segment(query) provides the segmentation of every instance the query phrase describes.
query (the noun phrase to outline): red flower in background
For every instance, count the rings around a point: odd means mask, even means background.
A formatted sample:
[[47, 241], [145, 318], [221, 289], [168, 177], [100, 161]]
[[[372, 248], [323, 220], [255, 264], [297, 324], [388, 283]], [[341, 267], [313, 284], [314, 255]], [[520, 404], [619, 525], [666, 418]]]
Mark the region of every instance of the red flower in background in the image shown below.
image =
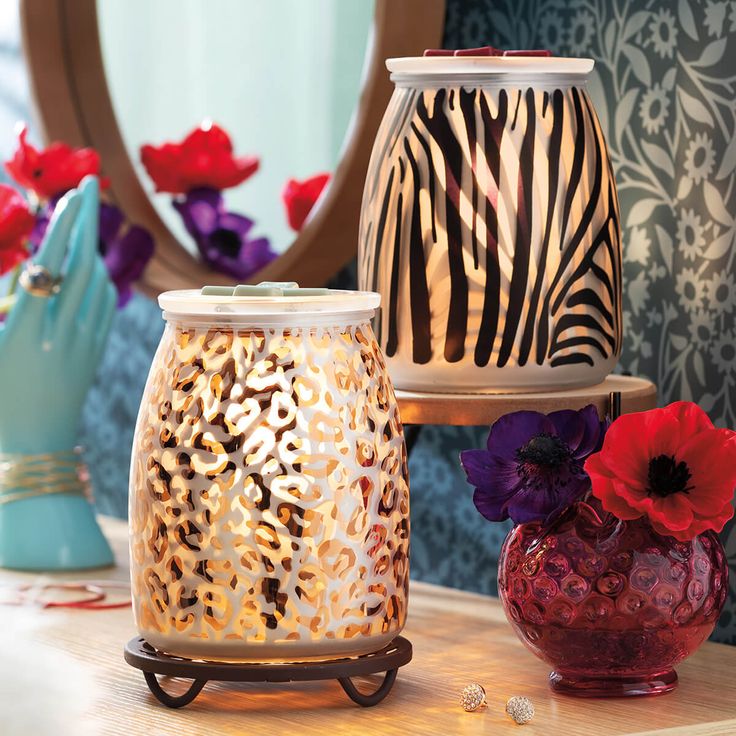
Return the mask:
[[192, 132], [180, 143], [166, 143], [160, 146], [145, 145], [141, 147], [141, 159], [158, 192], [166, 192], [174, 194], [185, 194], [196, 188], [207, 188], [221, 190], [238, 185], [254, 174], [259, 166], [259, 159], [253, 156], [235, 157], [229, 136], [222, 128], [213, 124], [204, 124]]
[[[98, 153], [90, 148], [73, 148], [66, 144], [58, 142], [52, 143], [46, 149], [39, 150], [27, 142], [27, 129], [23, 126], [18, 137], [18, 146], [12, 159], [5, 163], [5, 168], [12, 178], [21, 186], [36, 193], [39, 198], [46, 199], [57, 197], [71, 189], [77, 187], [86, 175], [100, 175], [100, 158]], [[100, 186], [105, 189], [109, 182], [105, 179], [100, 179]]]
[[736, 432], [715, 428], [703, 410], [691, 402], [676, 402], [665, 408], [620, 416], [607, 432], [601, 451], [587, 458], [585, 469], [591, 478], [593, 495], [600, 499], [604, 508], [622, 520], [636, 519], [646, 515], [655, 531], [686, 542], [710, 528], [718, 533], [733, 515], [732, 499], [736, 481]]
[[282, 192], [282, 200], [285, 206], [287, 218], [290, 227], [297, 232], [301, 230], [310, 212], [330, 179], [330, 173], [321, 173], [303, 181], [291, 179], [287, 182]]
[[8, 185], [0, 184], [0, 275], [9, 271], [28, 257], [29, 253], [26, 247], [26, 243], [35, 224], [35, 220], [24, 198]]

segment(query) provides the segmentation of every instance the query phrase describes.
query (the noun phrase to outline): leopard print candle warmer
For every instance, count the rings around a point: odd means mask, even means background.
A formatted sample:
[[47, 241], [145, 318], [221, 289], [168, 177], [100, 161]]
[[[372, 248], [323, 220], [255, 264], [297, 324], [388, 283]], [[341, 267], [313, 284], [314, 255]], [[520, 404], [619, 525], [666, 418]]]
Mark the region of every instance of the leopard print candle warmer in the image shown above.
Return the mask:
[[199, 325], [169, 318], [143, 396], [133, 447], [130, 496], [131, 561], [135, 619], [141, 636], [162, 652], [190, 658], [267, 662], [342, 657], [377, 651], [396, 637], [404, 625], [408, 594], [409, 504], [406, 452], [395, 396], [368, 320], [336, 327], [244, 328], [234, 325]]

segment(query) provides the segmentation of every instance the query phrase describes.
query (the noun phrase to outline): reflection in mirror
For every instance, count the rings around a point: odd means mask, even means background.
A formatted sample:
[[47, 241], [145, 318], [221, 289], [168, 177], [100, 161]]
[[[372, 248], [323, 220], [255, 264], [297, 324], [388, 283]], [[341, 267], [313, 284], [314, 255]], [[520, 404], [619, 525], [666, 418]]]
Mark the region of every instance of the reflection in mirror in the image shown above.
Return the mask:
[[214, 120], [230, 134], [236, 155], [258, 155], [262, 166], [252, 178], [225, 193], [227, 208], [256, 220], [255, 234], [268, 237], [275, 252], [283, 252], [294, 238], [280, 196], [288, 179], [305, 179], [322, 171], [333, 172], [359, 96], [361, 77], [375, 3], [362, 0], [281, 0], [277, 3], [254, 0], [186, 0], [126, 0], [97, 0], [101, 45], [113, 105], [128, 153], [161, 217], [180, 241], [194, 252], [194, 246], [172, 204], [170, 195], [154, 193], [154, 186], [140, 163], [139, 150], [142, 144], [181, 140], [204, 120]]

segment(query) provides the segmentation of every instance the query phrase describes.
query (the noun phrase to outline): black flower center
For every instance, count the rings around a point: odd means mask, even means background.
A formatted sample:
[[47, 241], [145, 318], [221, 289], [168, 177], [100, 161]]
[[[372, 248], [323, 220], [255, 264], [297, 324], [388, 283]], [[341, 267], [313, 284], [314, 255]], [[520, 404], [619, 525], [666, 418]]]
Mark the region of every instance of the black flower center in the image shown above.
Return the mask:
[[733, 344], [729, 343], [723, 343], [720, 347], [720, 353], [721, 357], [724, 362], [732, 362], [736, 356], [736, 348]]
[[238, 256], [241, 248], [241, 240], [239, 236], [235, 231], [223, 228], [218, 228], [212, 232], [210, 238], [213, 245], [224, 255], [234, 258]]
[[547, 468], [556, 468], [570, 460], [571, 454], [569, 447], [558, 437], [547, 433], [543, 433], [532, 438], [523, 446], [517, 450], [516, 457], [520, 464], [539, 466]]
[[694, 488], [687, 485], [692, 476], [687, 465], [684, 461], [677, 462], [674, 457], [662, 454], [650, 460], [648, 470], [648, 494], [663, 497], [676, 493], [687, 493]]

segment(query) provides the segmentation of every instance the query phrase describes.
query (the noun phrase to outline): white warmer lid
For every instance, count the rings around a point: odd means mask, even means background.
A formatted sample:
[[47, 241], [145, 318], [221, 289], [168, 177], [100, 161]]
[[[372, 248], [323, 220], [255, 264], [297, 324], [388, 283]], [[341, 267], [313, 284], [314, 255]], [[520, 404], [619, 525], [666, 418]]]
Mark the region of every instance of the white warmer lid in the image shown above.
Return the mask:
[[243, 316], [251, 324], [297, 315], [300, 322], [313, 316], [316, 322], [321, 323], [332, 317], [373, 311], [380, 305], [380, 294], [372, 292], [328, 289], [324, 288], [300, 288], [296, 282], [262, 282], [256, 285], [240, 285], [232, 287], [218, 286], [206, 286], [199, 290], [180, 290], [164, 292], [157, 297], [159, 305], [167, 315], [174, 315], [198, 317], [230, 317], [237, 322]]
[[391, 58], [386, 61], [387, 68], [392, 74], [392, 79], [400, 79], [405, 76], [416, 77], [429, 77], [462, 75], [503, 77], [512, 78], [517, 76], [526, 78], [539, 75], [561, 75], [585, 78], [594, 68], [594, 60], [587, 58], [544, 56], [501, 55], [461, 56], [431, 56]]

